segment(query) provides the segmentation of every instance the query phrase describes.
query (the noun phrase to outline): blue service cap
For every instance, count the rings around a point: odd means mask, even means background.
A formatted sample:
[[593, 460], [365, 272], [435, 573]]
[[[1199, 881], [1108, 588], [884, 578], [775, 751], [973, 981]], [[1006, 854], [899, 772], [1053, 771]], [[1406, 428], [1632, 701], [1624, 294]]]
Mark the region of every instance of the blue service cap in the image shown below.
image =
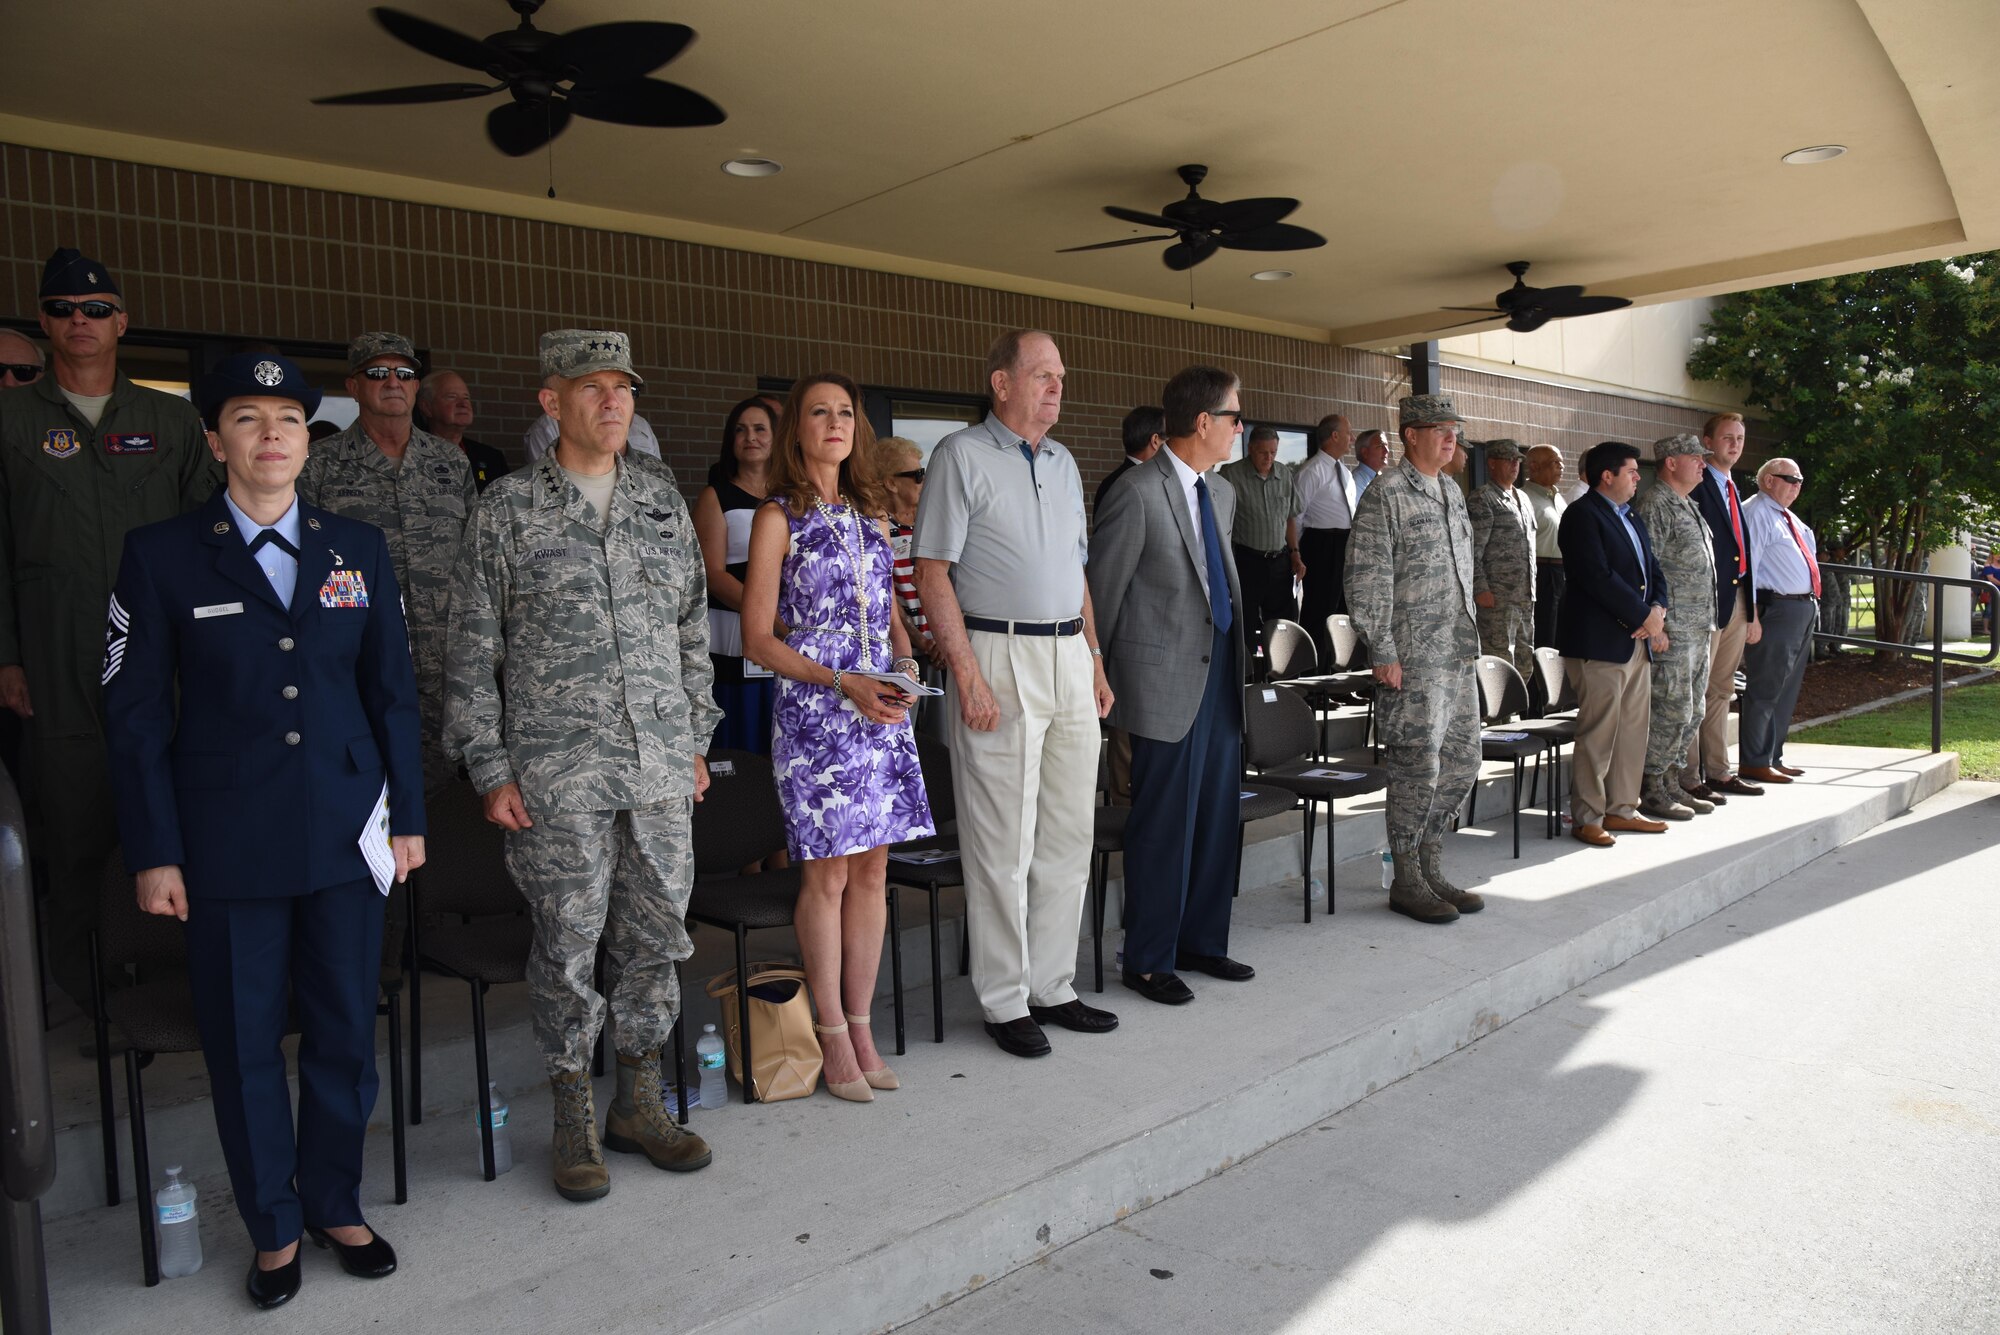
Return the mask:
[[38, 293], [39, 298], [89, 295], [106, 293], [123, 297], [109, 270], [100, 262], [85, 255], [74, 247], [60, 247], [47, 258]]
[[302, 406], [308, 419], [317, 411], [322, 399], [321, 391], [312, 387], [301, 370], [290, 360], [277, 353], [252, 353], [235, 354], [221, 362], [203, 377], [196, 390], [195, 400], [204, 424], [214, 431], [220, 410], [231, 399], [241, 397], [274, 397], [294, 400]]

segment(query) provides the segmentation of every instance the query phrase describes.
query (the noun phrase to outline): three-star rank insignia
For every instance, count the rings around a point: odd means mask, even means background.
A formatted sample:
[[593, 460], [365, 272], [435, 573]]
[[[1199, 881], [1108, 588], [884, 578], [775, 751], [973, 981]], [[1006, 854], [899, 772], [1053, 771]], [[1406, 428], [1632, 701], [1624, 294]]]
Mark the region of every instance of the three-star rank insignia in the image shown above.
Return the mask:
[[76, 430], [65, 428], [51, 428], [45, 435], [42, 445], [43, 451], [52, 458], [63, 459], [76, 455], [80, 449], [80, 441]]

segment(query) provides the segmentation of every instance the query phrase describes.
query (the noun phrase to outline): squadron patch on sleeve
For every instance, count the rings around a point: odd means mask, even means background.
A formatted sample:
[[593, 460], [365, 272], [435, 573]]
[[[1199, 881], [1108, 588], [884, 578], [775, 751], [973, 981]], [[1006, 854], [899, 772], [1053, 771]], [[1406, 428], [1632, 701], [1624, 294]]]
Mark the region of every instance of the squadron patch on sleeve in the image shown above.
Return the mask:
[[120, 671], [129, 631], [129, 617], [114, 592], [109, 603], [105, 656], [101, 685], [107, 685]]

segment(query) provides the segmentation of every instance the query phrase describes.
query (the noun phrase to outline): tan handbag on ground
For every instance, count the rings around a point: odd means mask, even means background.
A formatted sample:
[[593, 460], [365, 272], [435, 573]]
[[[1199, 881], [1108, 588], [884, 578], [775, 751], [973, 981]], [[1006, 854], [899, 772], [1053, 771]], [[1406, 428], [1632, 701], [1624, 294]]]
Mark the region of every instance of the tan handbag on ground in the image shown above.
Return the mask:
[[[760, 1101], [771, 1102], [807, 1097], [815, 1091], [823, 1064], [822, 1052], [812, 1027], [812, 1012], [803, 969], [787, 962], [770, 961], [750, 963], [748, 1007], [753, 1066], [749, 1088]], [[745, 1086], [735, 969], [712, 978], [705, 991], [720, 1005], [730, 1074]]]

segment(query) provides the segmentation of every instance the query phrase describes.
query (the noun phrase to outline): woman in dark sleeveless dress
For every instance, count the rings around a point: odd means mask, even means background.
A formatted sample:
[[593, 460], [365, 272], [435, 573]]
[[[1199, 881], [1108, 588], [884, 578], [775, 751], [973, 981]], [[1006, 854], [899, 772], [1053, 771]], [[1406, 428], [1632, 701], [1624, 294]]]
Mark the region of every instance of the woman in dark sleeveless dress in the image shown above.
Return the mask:
[[775, 415], [763, 397], [751, 397], [734, 405], [722, 429], [720, 455], [692, 509], [696, 535], [702, 550], [708, 586], [711, 657], [715, 668], [714, 695], [723, 713], [711, 746], [769, 754], [775, 679], [744, 659], [739, 611], [742, 601], [752, 515], [768, 494]]
[[[743, 612], [745, 654], [779, 674], [772, 755], [792, 859], [801, 865], [803, 882], [794, 920], [810, 988], [822, 1023], [818, 1025], [829, 1092], [852, 1101], [872, 1101], [872, 1091], [897, 1088], [867, 1029], [886, 919], [886, 846], [935, 832], [906, 710], [912, 698], [895, 684], [859, 673], [918, 675], [904, 628], [894, 611], [893, 560], [881, 486], [864, 461], [871, 436], [857, 387], [843, 375], [823, 374], [796, 384], [784, 412], [774, 459], [771, 499], [754, 518]], [[771, 632], [775, 621], [789, 628], [783, 640]]]

